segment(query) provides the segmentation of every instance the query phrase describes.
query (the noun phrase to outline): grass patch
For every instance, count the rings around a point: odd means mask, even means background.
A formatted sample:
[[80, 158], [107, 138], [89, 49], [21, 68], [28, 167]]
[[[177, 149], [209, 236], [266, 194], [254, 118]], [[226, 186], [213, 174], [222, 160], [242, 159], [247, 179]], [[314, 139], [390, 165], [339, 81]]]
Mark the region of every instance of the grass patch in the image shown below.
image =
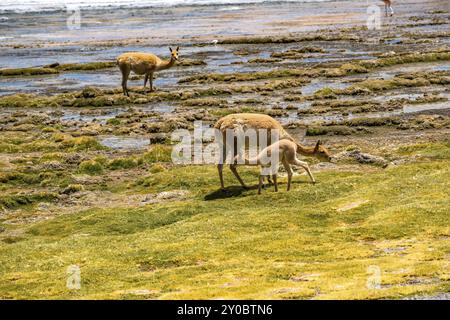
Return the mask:
[[[256, 189], [246, 191], [234, 186], [224, 193], [219, 192], [216, 168], [212, 166], [197, 166], [179, 167], [152, 173], [141, 182], [147, 193], [184, 188], [194, 195], [188, 199], [133, 208], [93, 209], [33, 224], [19, 240], [0, 247], [0, 290], [2, 298], [130, 298], [137, 289], [152, 288], [152, 298], [166, 299], [231, 298], [266, 299], [271, 298], [346, 298], [367, 299], [396, 298], [416, 294], [433, 294], [449, 286], [445, 269], [448, 241], [442, 239], [450, 234], [447, 219], [449, 185], [448, 159], [429, 159], [423, 162], [363, 172], [327, 171], [316, 173], [317, 185], [308, 184], [306, 176], [295, 176], [293, 188], [289, 193], [284, 190], [285, 178], [281, 178], [280, 192], [275, 193], [271, 188], [258, 197]], [[67, 267], [74, 264], [81, 268], [81, 290], [71, 291], [66, 288]], [[378, 266], [382, 272], [380, 290], [369, 289], [366, 285], [371, 264]], [[240, 167], [244, 179], [256, 185], [257, 169]], [[228, 186], [237, 184], [227, 170], [224, 179]], [[415, 147], [406, 152], [422, 152], [423, 147]], [[450, 149], [448, 145], [427, 147], [440, 148]], [[434, 279], [423, 283], [416, 279]]]
[[40, 192], [39, 193], [25, 194], [19, 194], [0, 196], [0, 208], [5, 209], [16, 209], [22, 206], [26, 206], [38, 202], [50, 202], [58, 199], [58, 195], [56, 193]]
[[92, 175], [96, 175], [101, 174], [104, 172], [104, 168], [103, 164], [94, 160], [88, 160], [81, 162], [78, 169], [80, 173], [84, 173]]

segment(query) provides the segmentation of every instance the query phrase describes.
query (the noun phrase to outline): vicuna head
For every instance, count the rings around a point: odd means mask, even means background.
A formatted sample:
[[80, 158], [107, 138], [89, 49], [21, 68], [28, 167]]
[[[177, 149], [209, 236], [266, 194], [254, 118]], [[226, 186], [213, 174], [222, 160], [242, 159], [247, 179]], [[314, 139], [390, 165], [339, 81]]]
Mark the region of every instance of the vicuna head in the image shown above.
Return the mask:
[[331, 161], [331, 153], [325, 148], [320, 140], [318, 140], [314, 148], [314, 154], [319, 160], [326, 161]]
[[171, 47], [169, 47], [169, 49], [171, 53], [171, 59], [174, 60], [178, 61], [179, 57], [179, 47], [178, 47], [174, 50], [173, 51]]

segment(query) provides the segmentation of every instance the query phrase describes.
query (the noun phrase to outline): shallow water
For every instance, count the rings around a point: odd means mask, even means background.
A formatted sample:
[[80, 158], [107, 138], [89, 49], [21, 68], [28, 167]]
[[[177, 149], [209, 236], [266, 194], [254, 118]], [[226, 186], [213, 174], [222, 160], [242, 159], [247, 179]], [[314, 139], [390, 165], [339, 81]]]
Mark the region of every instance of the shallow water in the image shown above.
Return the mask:
[[332, 80], [318, 79], [314, 79], [310, 84], [304, 85], [301, 89], [302, 93], [304, 96], [308, 96], [314, 94], [315, 92], [324, 88], [339, 89], [344, 89], [350, 86], [352, 84], [348, 83], [344, 83], [339, 81]]
[[150, 141], [148, 137], [132, 137], [106, 136], [102, 136], [98, 138], [99, 143], [107, 147], [118, 150], [134, 150], [143, 149], [150, 145]]

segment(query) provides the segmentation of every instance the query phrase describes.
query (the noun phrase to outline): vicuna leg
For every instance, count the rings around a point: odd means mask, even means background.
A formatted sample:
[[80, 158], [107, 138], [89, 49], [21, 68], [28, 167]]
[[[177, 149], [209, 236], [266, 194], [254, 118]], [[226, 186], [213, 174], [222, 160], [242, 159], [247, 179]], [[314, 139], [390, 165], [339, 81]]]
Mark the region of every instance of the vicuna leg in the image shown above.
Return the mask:
[[[217, 166], [218, 170], [221, 187], [222, 191], [223, 190], [225, 189], [224, 185], [223, 172], [223, 167], [225, 162], [226, 156], [226, 148], [225, 144], [221, 144], [220, 146], [221, 148], [219, 156], [219, 161]], [[221, 136], [217, 136], [216, 139], [219, 139], [220, 137]], [[226, 141], [224, 139], [224, 137], [222, 141]], [[225, 137], [225, 135], [222, 136]]]
[[309, 176], [312, 182], [314, 183], [316, 182], [310, 170], [309, 165], [305, 162], [298, 160], [299, 159], [294, 159], [294, 164], [301, 167], [305, 169]]
[[242, 186], [242, 187], [247, 188], [247, 187], [239, 175], [236, 168], [238, 166], [235, 164], [230, 164], [230, 169], [238, 180]]
[[260, 174], [259, 177], [258, 192], [258, 194], [261, 194], [261, 189], [263, 184], [264, 176]]
[[147, 74], [145, 74], [144, 84], [143, 88], [145, 91], [146, 86], [149, 76], [148, 72]]
[[152, 93], [153, 89], [153, 73], [150, 73], [149, 77], [150, 81], [150, 90]]
[[388, 15], [388, 6], [389, 5], [385, 4], [385, 14], [386, 18]]
[[287, 173], [288, 177], [287, 191], [289, 191], [291, 186], [291, 184], [293, 173], [291, 166], [285, 161], [283, 161], [283, 165]]
[[224, 187], [223, 172], [223, 163], [219, 164], [218, 164], [217, 168], [218, 168], [219, 177], [221, 186], [221, 190], [222, 189], [226, 188]]
[[129, 96], [127, 85], [128, 78], [131, 70], [129, 66], [126, 64], [120, 64], [119, 67], [121, 71], [122, 75], [122, 86], [124, 95]]
[[[237, 164], [233, 163], [234, 164], [230, 164], [230, 169], [241, 185], [243, 187], [247, 189], [247, 187], [244, 182], [239, 175], [237, 171]], [[234, 138], [233, 147], [233, 159], [236, 157], [239, 151], [237, 149], [237, 142], [236, 138]], [[224, 141], [226, 141], [226, 137], [225, 136]]]
[[391, 5], [388, 7], [390, 8], [391, 16], [395, 15], [394, 14], [394, 11]]
[[275, 192], [278, 192], [277, 178], [277, 174], [273, 174], [272, 177], [273, 179]]

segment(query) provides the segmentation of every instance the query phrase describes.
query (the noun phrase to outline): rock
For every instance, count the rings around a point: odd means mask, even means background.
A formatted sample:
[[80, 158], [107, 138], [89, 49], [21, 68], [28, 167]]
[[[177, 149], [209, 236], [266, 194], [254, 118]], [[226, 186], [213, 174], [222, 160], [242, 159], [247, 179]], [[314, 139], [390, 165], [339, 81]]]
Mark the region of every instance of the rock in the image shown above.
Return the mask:
[[98, 89], [91, 87], [86, 87], [82, 90], [81, 95], [85, 98], [93, 98], [99, 95], [100, 93]]
[[361, 151], [357, 149], [355, 150], [345, 151], [337, 154], [333, 157], [333, 161], [337, 162], [348, 159], [353, 159], [360, 163], [365, 164], [371, 164], [380, 166], [384, 168], [388, 166], [388, 161], [382, 157], [361, 152]]
[[44, 66], [44, 68], [55, 68], [59, 66], [61, 64], [57, 62], [54, 63], [50, 64]]
[[57, 161], [49, 161], [41, 164], [39, 168], [41, 170], [52, 170], [50, 171], [57, 170], [62, 170], [64, 169], [64, 165]]
[[151, 203], [156, 203], [166, 201], [172, 201], [185, 199], [186, 197], [189, 193], [187, 190], [174, 190], [170, 191], [166, 191], [155, 195], [151, 194], [146, 195], [142, 201], [142, 203], [146, 204]]
[[169, 139], [167, 134], [161, 133], [154, 133], [156, 134], [151, 134], [149, 138], [151, 144], [162, 144], [166, 143]]
[[138, 98], [133, 101], [133, 102], [137, 104], [143, 104], [148, 102], [148, 99], [146, 98]]
[[46, 203], [42, 202], [37, 205], [37, 209], [40, 211], [48, 211], [49, 209], [49, 205]]
[[61, 191], [61, 194], [70, 194], [78, 192], [83, 190], [84, 189], [83, 185], [77, 184], [71, 184]]

